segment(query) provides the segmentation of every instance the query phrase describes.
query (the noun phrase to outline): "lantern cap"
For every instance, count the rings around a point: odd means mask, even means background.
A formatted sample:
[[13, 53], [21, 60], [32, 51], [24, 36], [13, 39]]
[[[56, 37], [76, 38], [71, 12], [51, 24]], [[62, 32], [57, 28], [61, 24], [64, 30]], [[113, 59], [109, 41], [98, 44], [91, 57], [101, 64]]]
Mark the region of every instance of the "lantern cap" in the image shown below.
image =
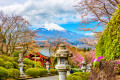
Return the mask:
[[62, 42], [59, 46], [59, 48], [55, 54], [53, 55], [56, 57], [72, 57], [72, 53], [68, 53], [70, 52], [66, 49], [66, 47]]

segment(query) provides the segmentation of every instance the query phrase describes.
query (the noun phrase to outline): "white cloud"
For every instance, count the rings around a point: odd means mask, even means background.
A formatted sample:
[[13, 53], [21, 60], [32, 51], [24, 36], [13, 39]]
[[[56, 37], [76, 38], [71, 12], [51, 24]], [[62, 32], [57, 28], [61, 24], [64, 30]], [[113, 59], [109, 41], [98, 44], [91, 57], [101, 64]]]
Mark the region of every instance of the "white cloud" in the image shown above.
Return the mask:
[[76, 3], [75, 0], [27, 0], [24, 4], [20, 4], [16, 3], [8, 6], [2, 6], [1, 5], [0, 10], [4, 10], [2, 11], [8, 14], [14, 14], [22, 16], [28, 20], [29, 20], [31, 24], [44, 24], [46, 22], [54, 23], [58, 24], [70, 22], [77, 22], [81, 20], [80, 14], [76, 11], [75, 10], [73, 6]]
[[93, 33], [85, 33], [85, 35], [93, 36], [95, 34]]

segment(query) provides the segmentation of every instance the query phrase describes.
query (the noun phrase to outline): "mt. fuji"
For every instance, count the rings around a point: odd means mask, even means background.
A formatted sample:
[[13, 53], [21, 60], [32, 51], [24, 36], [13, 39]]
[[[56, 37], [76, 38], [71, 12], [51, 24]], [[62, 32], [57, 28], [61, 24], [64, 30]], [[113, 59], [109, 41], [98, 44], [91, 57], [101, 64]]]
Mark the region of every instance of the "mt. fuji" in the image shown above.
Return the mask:
[[[57, 24], [52, 23], [50, 24], [45, 24], [38, 28], [33, 31], [37, 32], [37, 35], [44, 35], [46, 37], [50, 37], [56, 35], [62, 38], [68, 39], [68, 41], [74, 43], [74, 42], [77, 43], [75, 42], [79, 43], [79, 41], [76, 41], [79, 39], [83, 37], [88, 37], [86, 35], [78, 34], [71, 31], [69, 31], [57, 25]], [[41, 39], [36, 39], [39, 40], [45, 40], [45, 38], [39, 38]]]

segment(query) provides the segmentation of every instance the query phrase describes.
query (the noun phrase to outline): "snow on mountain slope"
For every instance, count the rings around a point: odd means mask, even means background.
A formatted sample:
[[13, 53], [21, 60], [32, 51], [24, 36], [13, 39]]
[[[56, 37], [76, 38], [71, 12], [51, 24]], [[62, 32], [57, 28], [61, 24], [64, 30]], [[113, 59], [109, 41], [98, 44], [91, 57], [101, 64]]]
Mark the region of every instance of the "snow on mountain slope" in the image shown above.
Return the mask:
[[49, 31], [55, 30], [60, 31], [64, 31], [65, 29], [54, 23], [46, 23], [36, 29], [34, 30], [37, 30], [39, 28], [43, 28]]
[[53, 30], [64, 31], [65, 29], [57, 25], [57, 24], [52, 23], [50, 24], [44, 24], [44, 28], [48, 30]]

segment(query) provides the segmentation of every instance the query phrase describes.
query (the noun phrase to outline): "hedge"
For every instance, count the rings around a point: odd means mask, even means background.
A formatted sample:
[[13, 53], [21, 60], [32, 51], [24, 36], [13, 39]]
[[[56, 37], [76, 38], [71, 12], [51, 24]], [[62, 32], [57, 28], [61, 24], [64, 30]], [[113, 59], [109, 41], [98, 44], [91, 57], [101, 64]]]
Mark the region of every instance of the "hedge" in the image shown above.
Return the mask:
[[32, 65], [30, 65], [24, 64], [23, 70], [25, 71], [30, 68], [32, 68]]
[[7, 59], [9, 58], [5, 55], [0, 55], [0, 59], [1, 58], [5, 61], [9, 60]]
[[32, 77], [36, 77], [39, 76], [39, 70], [36, 68], [30, 68], [26, 70], [25, 73], [27, 75]]
[[15, 61], [14, 58], [15, 57], [8, 57], [7, 61], [11, 62]]
[[14, 68], [17, 69], [19, 69], [19, 67], [18, 63], [13, 61], [12, 63]]
[[111, 19], [107, 25], [107, 26], [102, 35], [101, 35], [97, 45], [96, 46], [96, 57], [103, 56], [107, 58], [112, 60], [120, 58], [120, 5], [119, 5], [117, 10], [116, 11], [113, 15]]
[[5, 62], [4, 61], [1, 57], [0, 59], [0, 66], [4, 66]]
[[88, 80], [89, 72], [86, 73], [82, 72], [78, 72], [68, 75], [66, 80]]
[[74, 73], [77, 72], [82, 72], [82, 69], [72, 68]]
[[45, 68], [40, 64], [42, 63], [38, 61], [37, 63], [36, 61], [36, 67], [39, 68]]
[[14, 66], [11, 62], [7, 61], [6, 60], [4, 67], [7, 69], [14, 68]]
[[19, 51], [16, 50], [12, 53], [13, 57], [19, 57]]
[[14, 57], [14, 61], [17, 62], [18, 62], [19, 57]]
[[38, 69], [39, 71], [39, 76], [42, 76], [47, 75], [48, 71], [49, 70], [43, 69]]
[[19, 78], [20, 76], [20, 70], [16, 69], [7, 69], [9, 78]]
[[32, 65], [30, 66], [34, 67], [35, 63], [34, 61], [30, 60], [27, 58], [25, 58], [23, 63], [27, 65]]
[[50, 69], [49, 71], [50, 73], [55, 75], [59, 73], [58, 72], [56, 69]]
[[18, 62], [19, 57], [9, 57], [6, 55], [0, 55], [0, 59], [1, 57], [4, 61], [8, 61], [12, 62], [13, 61]]
[[25, 73], [27, 75], [32, 77], [43, 76], [47, 74], [49, 72], [45, 69], [35, 68], [30, 68], [26, 70]]
[[0, 67], [0, 80], [6, 80], [4, 79], [8, 78], [8, 73], [6, 69], [2, 67]]

